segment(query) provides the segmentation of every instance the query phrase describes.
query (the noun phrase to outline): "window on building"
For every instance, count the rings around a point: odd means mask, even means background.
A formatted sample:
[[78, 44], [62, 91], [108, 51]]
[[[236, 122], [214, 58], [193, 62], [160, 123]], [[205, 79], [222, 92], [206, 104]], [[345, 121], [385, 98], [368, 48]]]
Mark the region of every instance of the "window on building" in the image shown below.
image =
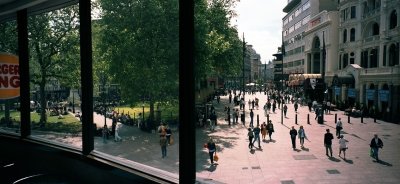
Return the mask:
[[397, 27], [397, 14], [396, 10], [395, 10], [391, 12], [390, 17], [389, 28], [392, 29]]
[[289, 34], [293, 32], [294, 30], [294, 25], [290, 27], [289, 30]]
[[342, 37], [343, 35], [343, 43], [346, 43], [347, 41], [347, 29], [344, 29], [343, 33]]
[[378, 50], [376, 49], [372, 49], [370, 52], [370, 68], [374, 68], [378, 67]]
[[378, 23], [374, 23], [372, 26], [372, 35], [374, 36], [375, 35], [379, 35], [379, 27]]
[[303, 5], [303, 11], [308, 10], [306, 9], [310, 8], [310, 2], [308, 1], [304, 4]]
[[355, 40], [355, 28], [351, 28], [350, 31], [350, 42], [354, 42]]
[[302, 21], [302, 25], [304, 25], [308, 24], [308, 23], [310, 19], [311, 15], [307, 15], [309, 16], [304, 17]]
[[368, 51], [362, 51], [361, 56], [362, 54], [361, 61], [361, 67], [366, 68], [368, 68]]
[[301, 26], [302, 21], [300, 21], [296, 23], [294, 29], [296, 30], [300, 28]]
[[351, 10], [350, 17], [352, 19], [356, 18], [356, 6], [351, 6]]
[[300, 8], [295, 11], [295, 17], [299, 16], [301, 14], [302, 10], [301, 6]]
[[339, 70], [343, 69], [342, 68], [341, 65], [342, 67], [342, 54], [340, 54], [339, 57]]
[[348, 60], [349, 56], [348, 58], [348, 53], [345, 53], [343, 56], [343, 68], [345, 68], [348, 64]]
[[396, 44], [391, 44], [389, 47], [389, 66], [392, 66], [399, 65], [399, 45], [398, 43]]

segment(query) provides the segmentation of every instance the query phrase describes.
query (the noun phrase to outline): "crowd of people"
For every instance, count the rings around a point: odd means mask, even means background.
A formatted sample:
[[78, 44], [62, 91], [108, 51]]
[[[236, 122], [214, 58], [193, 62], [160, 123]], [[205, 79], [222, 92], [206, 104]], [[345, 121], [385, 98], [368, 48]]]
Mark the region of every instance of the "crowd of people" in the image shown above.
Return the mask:
[[[263, 107], [265, 117], [276, 113], [276, 109], [282, 108], [285, 118], [287, 114], [289, 103], [293, 103], [293, 112], [297, 114], [300, 106], [307, 104], [310, 111], [314, 111], [316, 114], [316, 118], [322, 113], [329, 114], [331, 109], [331, 103], [327, 102], [320, 105], [309, 100], [307, 102], [301, 95], [294, 93], [290, 94], [286, 93], [281, 94], [277, 91], [269, 90], [266, 94], [267, 101]], [[261, 123], [254, 124], [254, 110], [257, 110], [259, 106], [259, 99], [253, 96], [253, 99], [249, 98], [247, 104], [250, 112], [249, 113], [250, 120], [246, 121], [243, 121], [243, 114], [241, 114], [241, 119], [242, 123], [247, 129], [248, 147], [251, 151], [255, 148], [261, 149], [262, 147], [261, 141], [267, 143], [266, 136], [268, 134], [270, 142], [272, 139], [272, 135], [274, 131], [274, 126], [271, 120]], [[336, 135], [335, 138], [328, 128], [324, 136], [323, 144], [326, 150], [326, 154], [329, 158], [333, 158], [333, 150], [332, 146], [336, 139], [338, 146], [338, 156], [346, 161], [346, 151], [348, 148], [348, 141], [341, 133], [343, 130], [343, 124], [340, 117], [335, 123], [336, 129]], [[224, 109], [226, 115], [225, 119], [230, 127], [233, 121], [233, 124], [239, 124], [238, 120], [241, 110], [245, 108], [244, 97], [240, 91], [237, 95], [236, 90], [228, 90], [228, 104]], [[301, 149], [305, 149], [305, 142], [308, 138], [304, 126], [300, 126], [298, 130], [293, 126], [289, 131], [289, 133], [291, 140], [292, 149], [297, 151], [296, 143], [298, 138]], [[383, 141], [375, 134], [370, 144], [370, 156], [378, 162], [379, 160], [378, 154], [379, 149], [383, 147]], [[210, 137], [210, 141], [206, 144], [209, 151], [211, 163], [214, 164], [213, 156], [217, 149], [214, 141]], [[215, 130], [216, 120], [215, 123], [210, 123], [212, 132]], [[212, 114], [215, 114], [215, 108], [212, 107]], [[202, 116], [203, 119], [207, 119], [207, 117]], [[253, 90], [250, 94], [254, 94]]]

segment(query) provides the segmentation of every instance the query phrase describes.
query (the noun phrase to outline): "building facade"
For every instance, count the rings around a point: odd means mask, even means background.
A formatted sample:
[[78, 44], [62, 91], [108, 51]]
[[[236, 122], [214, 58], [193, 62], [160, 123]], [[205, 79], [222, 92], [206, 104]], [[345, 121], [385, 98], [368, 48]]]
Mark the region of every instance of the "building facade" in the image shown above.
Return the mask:
[[[285, 49], [284, 66], [284, 73], [292, 74], [301, 71], [307, 74], [321, 73], [329, 93], [326, 99], [338, 104], [343, 104], [347, 107], [355, 106], [366, 110], [368, 115], [373, 115], [389, 121], [395, 121], [400, 119], [400, 101], [399, 97], [400, 91], [399, 45], [400, 37], [399, 19], [397, 14], [400, 10], [400, 1], [396, 0], [343, 0], [333, 1], [311, 0], [290, 0], [283, 11], [288, 13], [283, 19], [283, 38]], [[305, 17], [307, 22], [296, 25], [301, 20]], [[322, 57], [325, 50], [325, 59]]]

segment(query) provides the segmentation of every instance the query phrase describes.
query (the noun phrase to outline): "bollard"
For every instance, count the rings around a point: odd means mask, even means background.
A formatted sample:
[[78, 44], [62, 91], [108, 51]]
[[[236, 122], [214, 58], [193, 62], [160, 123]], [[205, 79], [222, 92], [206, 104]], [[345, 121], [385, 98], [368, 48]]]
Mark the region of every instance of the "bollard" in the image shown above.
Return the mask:
[[361, 116], [361, 123], [363, 123], [363, 116]]
[[299, 124], [297, 122], [297, 114], [295, 114], [295, 124]]
[[350, 123], [350, 115], [348, 115], [348, 123]]
[[307, 114], [307, 124], [310, 124], [309, 114]]
[[267, 122], [269, 122], [269, 114], [267, 114]]
[[337, 114], [335, 114], [335, 122], [334, 123], [338, 122], [337, 121]]
[[374, 123], [376, 123], [376, 116], [374, 116]]
[[259, 126], [259, 115], [257, 113], [257, 126]]

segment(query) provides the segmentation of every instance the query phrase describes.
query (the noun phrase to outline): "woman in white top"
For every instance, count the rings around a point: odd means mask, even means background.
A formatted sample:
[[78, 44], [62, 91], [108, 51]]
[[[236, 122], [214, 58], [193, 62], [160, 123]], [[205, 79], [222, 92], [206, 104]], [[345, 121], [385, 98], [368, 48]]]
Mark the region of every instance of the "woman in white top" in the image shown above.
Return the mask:
[[344, 156], [343, 159], [346, 160], [345, 155], [346, 157], [346, 149], [348, 148], [347, 146], [347, 142], [348, 142], [345, 138], [344, 140], [344, 136], [342, 135], [340, 135], [339, 144], [339, 155], [337, 156], [341, 157], [341, 152], [343, 151]]

